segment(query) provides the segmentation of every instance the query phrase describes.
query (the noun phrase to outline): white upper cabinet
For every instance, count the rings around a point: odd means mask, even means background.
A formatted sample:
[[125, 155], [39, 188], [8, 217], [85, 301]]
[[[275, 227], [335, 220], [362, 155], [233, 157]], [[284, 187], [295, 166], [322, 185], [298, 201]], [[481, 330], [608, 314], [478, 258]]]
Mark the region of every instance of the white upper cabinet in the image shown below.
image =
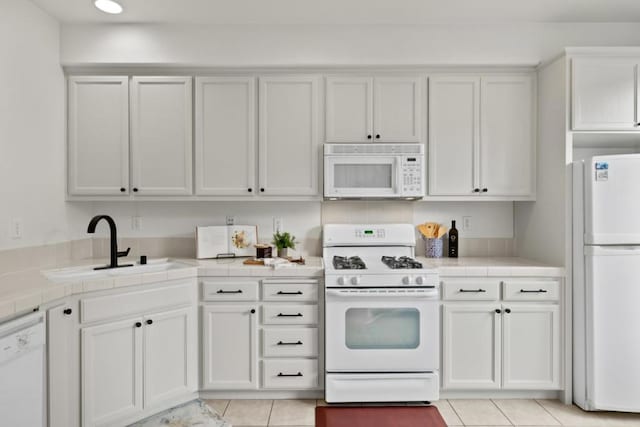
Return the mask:
[[304, 195], [312, 196], [318, 194], [318, 167], [319, 159], [318, 126], [318, 92], [319, 80], [317, 76], [303, 75], [277, 76], [260, 77], [259, 85], [259, 195], [291, 196]]
[[257, 134], [256, 133], [256, 113], [257, 103], [254, 77], [196, 77], [195, 104], [195, 168], [196, 195], [250, 196], [256, 193], [255, 183]]
[[129, 191], [129, 120], [128, 97], [128, 76], [74, 76], [68, 78], [68, 191], [70, 195], [98, 195], [103, 196], [126, 195]]
[[374, 81], [374, 140], [385, 142], [421, 142], [421, 125], [424, 120], [422, 116], [422, 78], [416, 77], [376, 77]]
[[638, 108], [640, 104], [637, 87], [638, 83], [638, 66], [640, 59], [632, 58], [600, 57], [581, 57], [572, 59], [572, 130], [639, 130]]
[[430, 77], [429, 87], [429, 195], [470, 195], [475, 187], [478, 179], [478, 168], [476, 154], [479, 148], [479, 131], [480, 81], [479, 77], [454, 76]]
[[534, 78], [531, 74], [497, 75], [478, 76], [452, 75], [434, 76], [429, 78], [429, 196], [486, 197], [531, 199], [535, 197], [535, 89]]
[[372, 100], [373, 92], [373, 79], [364, 77], [326, 77], [326, 141], [335, 143], [356, 142], [370, 142], [373, 137], [373, 104]]
[[487, 76], [482, 78], [481, 85], [480, 128], [480, 191], [490, 196], [530, 196], [534, 190], [535, 145], [534, 140], [535, 131], [534, 126], [535, 120], [533, 78], [529, 75], [515, 75], [511, 76]]
[[326, 142], [354, 143], [367, 142], [421, 142], [423, 90], [421, 77], [326, 77], [326, 107], [325, 138]]
[[133, 77], [131, 88], [131, 141], [132, 163], [132, 191], [137, 195], [143, 196], [148, 195], [188, 195], [192, 193], [192, 92], [191, 77]]

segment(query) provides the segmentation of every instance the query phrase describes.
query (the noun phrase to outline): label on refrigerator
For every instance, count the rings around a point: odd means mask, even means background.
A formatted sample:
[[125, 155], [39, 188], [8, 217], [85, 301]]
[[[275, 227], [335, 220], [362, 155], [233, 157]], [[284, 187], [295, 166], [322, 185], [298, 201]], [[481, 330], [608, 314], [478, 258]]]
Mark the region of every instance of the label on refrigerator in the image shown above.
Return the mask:
[[608, 181], [608, 172], [609, 166], [607, 162], [596, 162], [595, 165], [596, 172], [595, 176], [595, 180], [598, 181]]

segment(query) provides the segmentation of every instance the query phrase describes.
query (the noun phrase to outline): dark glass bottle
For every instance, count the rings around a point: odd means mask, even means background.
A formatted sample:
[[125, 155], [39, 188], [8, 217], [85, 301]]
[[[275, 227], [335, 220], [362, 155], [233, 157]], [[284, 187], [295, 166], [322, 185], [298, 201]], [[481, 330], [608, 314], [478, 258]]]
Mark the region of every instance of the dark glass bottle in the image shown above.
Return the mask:
[[449, 231], [449, 241], [448, 256], [452, 258], [458, 258], [458, 231], [455, 226], [457, 221], [453, 220], [451, 228]]

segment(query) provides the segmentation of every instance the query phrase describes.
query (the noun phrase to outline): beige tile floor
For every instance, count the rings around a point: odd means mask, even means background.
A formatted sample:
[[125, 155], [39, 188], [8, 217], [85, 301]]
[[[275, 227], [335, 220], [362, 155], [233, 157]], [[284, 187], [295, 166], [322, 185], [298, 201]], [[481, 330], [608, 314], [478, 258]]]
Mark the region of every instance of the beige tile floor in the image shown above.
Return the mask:
[[[503, 400], [466, 400], [459, 399], [455, 400], [442, 400], [434, 403], [449, 426], [479, 426], [486, 427], [509, 426], [533, 426], [614, 427], [640, 427], [640, 414], [629, 414], [605, 412], [601, 413], [584, 412], [575, 406], [568, 406], [554, 400], [527, 400], [523, 399]], [[325, 401], [305, 400], [208, 400], [207, 403], [235, 427], [298, 426], [314, 426], [314, 410], [317, 405], [326, 405]]]

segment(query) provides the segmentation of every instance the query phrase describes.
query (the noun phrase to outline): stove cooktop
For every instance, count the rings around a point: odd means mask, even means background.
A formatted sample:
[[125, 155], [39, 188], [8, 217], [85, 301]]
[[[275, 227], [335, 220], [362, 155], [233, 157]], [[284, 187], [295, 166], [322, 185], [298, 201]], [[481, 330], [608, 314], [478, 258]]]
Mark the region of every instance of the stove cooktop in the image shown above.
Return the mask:
[[367, 269], [366, 265], [362, 259], [358, 256], [353, 256], [349, 257], [343, 256], [333, 256], [333, 265], [336, 270], [356, 270]]
[[423, 269], [423, 264], [410, 257], [404, 256], [399, 257], [387, 256], [382, 256], [381, 261], [391, 269]]

